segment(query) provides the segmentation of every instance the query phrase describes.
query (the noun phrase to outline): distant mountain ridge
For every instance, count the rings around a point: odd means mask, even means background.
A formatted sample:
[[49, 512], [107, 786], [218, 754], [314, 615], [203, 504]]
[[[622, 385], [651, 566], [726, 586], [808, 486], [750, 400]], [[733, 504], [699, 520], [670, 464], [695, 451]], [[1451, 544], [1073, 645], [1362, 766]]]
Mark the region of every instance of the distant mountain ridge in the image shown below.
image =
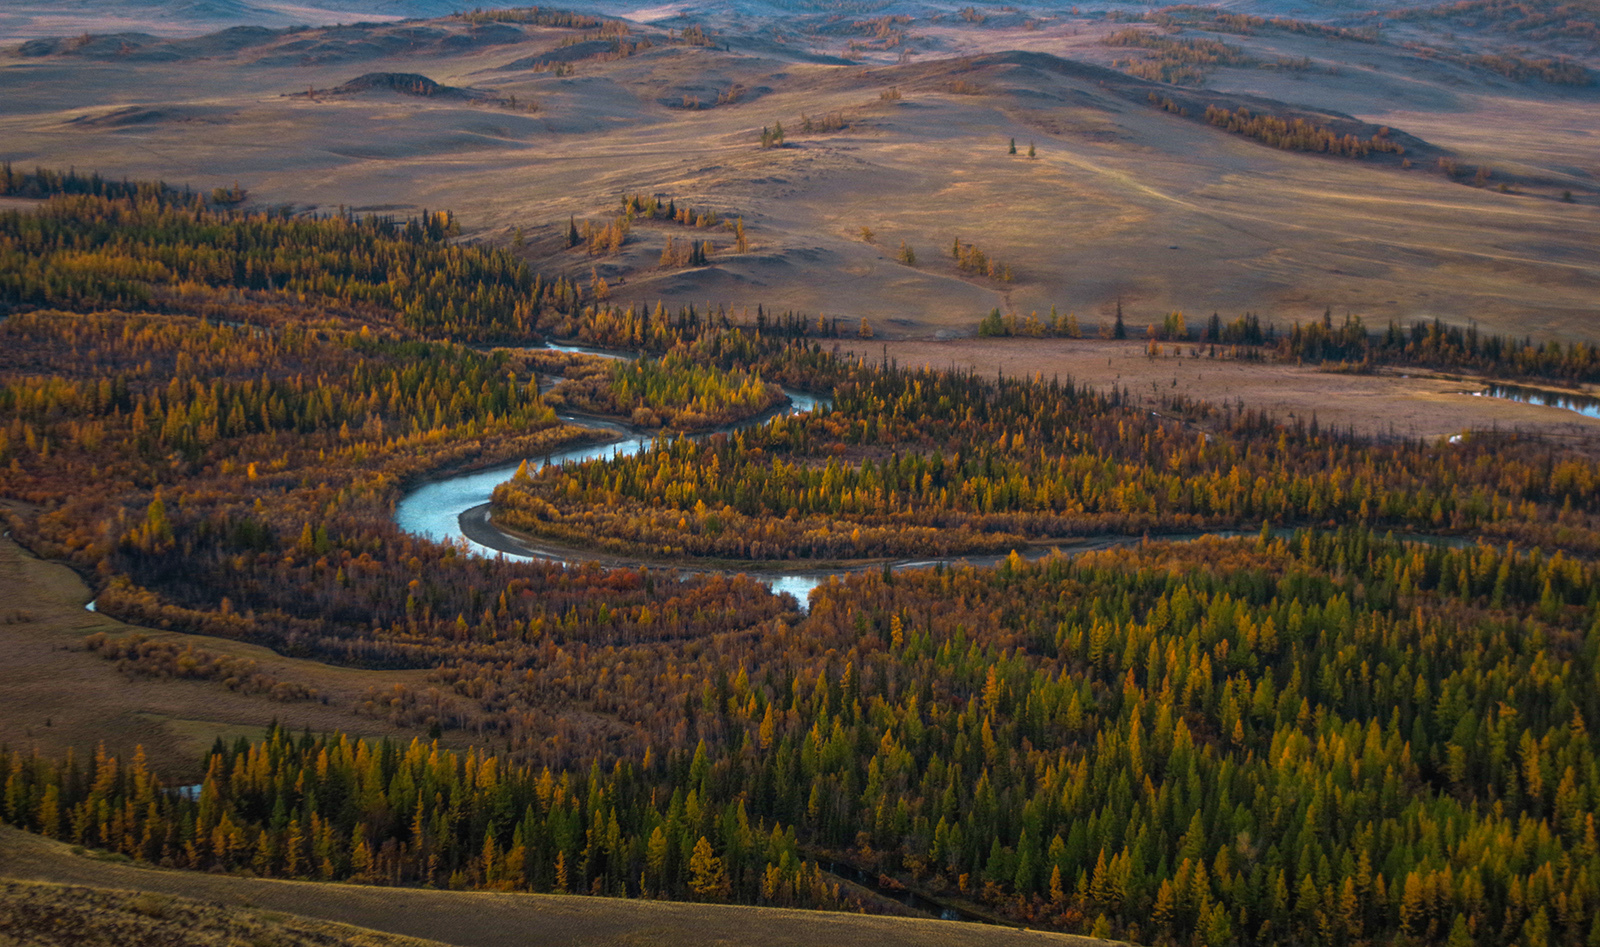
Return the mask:
[[298, 25], [327, 25], [368, 20], [386, 20], [440, 16], [479, 5], [461, 0], [308, 0], [304, 2], [279, 2], [272, 0], [58, 0], [21, 0], [0, 6], [0, 43], [94, 32], [142, 32], [165, 37], [198, 35], [237, 25], [277, 28]]
[[[529, 0], [254, 0], [19, 0], [0, 5], [0, 43], [92, 33], [140, 32], [162, 37], [196, 36], [231, 26], [320, 26], [364, 21], [438, 17], [479, 7], [496, 8], [533, 5]], [[966, 0], [858, 0], [854, 4], [837, 0], [691, 0], [658, 4], [649, 0], [575, 0], [546, 5], [582, 12], [625, 17], [647, 23], [685, 15], [698, 21], [716, 23], [721, 27], [834, 13], [859, 15], [895, 13], [923, 17], [938, 13], [950, 14], [969, 5]], [[1246, 0], [1226, 4], [1231, 12], [1325, 20], [1369, 10], [1436, 5], [1430, 0]], [[1069, 0], [1028, 5], [1029, 15], [1063, 13], [1076, 9]], [[1123, 0], [1108, 0], [1099, 7], [1138, 13], [1160, 5]]]

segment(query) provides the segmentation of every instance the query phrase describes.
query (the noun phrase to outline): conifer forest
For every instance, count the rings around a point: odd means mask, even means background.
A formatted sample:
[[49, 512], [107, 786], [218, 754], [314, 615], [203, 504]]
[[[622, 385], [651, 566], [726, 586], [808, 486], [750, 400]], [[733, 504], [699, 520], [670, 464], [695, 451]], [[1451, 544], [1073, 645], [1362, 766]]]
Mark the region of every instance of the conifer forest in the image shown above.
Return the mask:
[[[282, 709], [252, 737], [216, 741], [189, 785], [136, 755], [0, 748], [0, 821], [36, 834], [166, 868], [283, 878], [876, 912], [881, 890], [908, 890], [986, 921], [1157, 945], [1600, 946], [1600, 463], [1583, 443], [1487, 429], [1451, 441], [1376, 435], [1166, 391], [1155, 401], [1061, 377], [909, 367], [840, 348], [857, 330], [815, 313], [611, 302], [590, 280], [540, 272], [506, 249], [464, 242], [448, 209], [401, 217], [268, 211], [167, 184], [5, 166], [0, 194], [47, 199], [34, 209], [0, 211], [0, 515], [15, 541], [84, 575], [101, 612], [135, 625], [246, 642], [323, 665], [414, 672], [351, 710], [416, 732], [414, 740], [374, 739], [295, 725], [319, 693], [203, 647], [100, 635], [81, 644], [138, 680], [183, 678], [270, 696]], [[1266, 329], [1257, 317], [1151, 326], [1148, 335], [1272, 361], [1481, 371], [1546, 383], [1600, 379], [1597, 350], [1420, 323], [1371, 333], [1358, 319]], [[394, 511], [406, 492], [431, 478], [507, 464], [487, 516], [505, 535], [605, 557], [498, 558], [401, 530]], [[629, 194], [615, 222], [569, 233], [574, 259], [609, 252], [646, 224], [743, 247], [745, 222]], [[1205, 120], [1270, 144], [1357, 156], [1392, 146], [1221, 108]], [[611, 437], [596, 421], [648, 438], [636, 453], [547, 466], [518, 462]], [[958, 239], [950, 263], [998, 285], [1011, 268]], [[828, 572], [806, 602], [761, 581], [774, 568]], [[1028, 330], [995, 314], [984, 335], [1078, 335], [1061, 316]], [[551, 341], [635, 357], [627, 361], [543, 347]], [[811, 412], [785, 411], [792, 392], [818, 399]]]

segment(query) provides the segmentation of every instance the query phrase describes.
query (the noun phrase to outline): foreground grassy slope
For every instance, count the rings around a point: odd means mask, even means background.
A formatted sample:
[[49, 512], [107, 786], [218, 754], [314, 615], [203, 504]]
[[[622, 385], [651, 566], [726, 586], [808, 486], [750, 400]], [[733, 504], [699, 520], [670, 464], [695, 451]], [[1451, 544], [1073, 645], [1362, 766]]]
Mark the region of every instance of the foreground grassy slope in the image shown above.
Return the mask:
[[356, 947], [434, 947], [437, 942], [375, 932], [346, 925], [295, 917], [276, 912], [234, 908], [187, 898], [140, 892], [6, 880], [0, 880], [0, 944], [34, 947], [94, 947], [135, 944], [145, 947], [231, 947], [242, 944], [276, 947], [319, 947], [336, 943]]
[[[537, 943], [544, 947], [577, 947], [602, 944], [779, 947], [825, 944], [841, 947], [890, 947], [902, 944], [935, 947], [1006, 947], [1049, 944], [1088, 947], [1106, 942], [1088, 938], [952, 922], [788, 910], [547, 895], [458, 892], [280, 881], [150, 869], [74, 855], [69, 846], [0, 826], [0, 877], [69, 885], [89, 885], [206, 901], [225, 909], [294, 913], [296, 929], [314, 921], [333, 921], [411, 938], [421, 938], [469, 947], [496, 947]], [[10, 888], [0, 881], [0, 899], [8, 899]], [[0, 900], [0, 918], [13, 906]], [[392, 941], [375, 938], [366, 943], [386, 944]]]

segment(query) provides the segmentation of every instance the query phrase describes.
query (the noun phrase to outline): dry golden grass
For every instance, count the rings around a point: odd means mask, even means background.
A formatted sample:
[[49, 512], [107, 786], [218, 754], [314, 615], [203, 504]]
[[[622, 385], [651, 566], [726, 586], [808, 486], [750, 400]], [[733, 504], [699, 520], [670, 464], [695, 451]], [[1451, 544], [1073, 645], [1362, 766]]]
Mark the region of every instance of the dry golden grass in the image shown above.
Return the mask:
[[438, 942], [378, 932], [337, 923], [208, 902], [173, 895], [0, 879], [0, 944], [24, 947], [318, 947], [343, 944], [352, 947], [437, 947]]
[[[31, 59], [0, 51], [0, 138], [27, 161], [223, 187], [237, 181], [263, 202], [408, 212], [449, 206], [473, 239], [508, 244], [523, 229], [525, 253], [540, 269], [588, 278], [591, 264], [611, 283], [615, 299], [778, 308], [871, 320], [879, 336], [966, 335], [988, 309], [1073, 309], [1090, 322], [1122, 300], [1134, 320], [1180, 309], [1193, 313], [1256, 311], [1281, 322], [1349, 309], [1380, 326], [1390, 319], [1477, 320], [1485, 330], [1590, 337], [1599, 278], [1590, 261], [1600, 233], [1591, 143], [1599, 113], [1584, 93], [1469, 76], [1387, 45], [1344, 43], [1275, 33], [1231, 38], [1264, 58], [1311, 56], [1315, 71], [1219, 70], [1210, 86], [1337, 109], [1448, 144], [1472, 170], [1480, 164], [1544, 181], [1509, 194], [1452, 183], [1436, 173], [1275, 150], [1119, 97], [1093, 81], [1014, 60], [838, 66], [795, 61], [764, 42], [734, 42], [733, 51], [663, 45], [622, 61], [580, 60], [572, 77], [508, 66], [556, 50], [562, 31], [534, 31], [519, 44], [348, 61], [261, 64], [223, 52], [206, 61]], [[658, 193], [747, 221], [751, 251], [716, 257], [708, 268], [662, 271], [656, 266], [670, 227], [642, 225], [619, 257], [597, 259], [557, 248], [570, 215], [608, 220], [623, 193]], [[1101, 62], [1118, 53], [1098, 42], [1104, 26], [1066, 18], [1043, 29], [968, 28], [955, 19], [918, 28], [943, 55], [1027, 49]], [[534, 113], [391, 95], [283, 98], [283, 93], [334, 86], [372, 70], [409, 72], [538, 104]], [[1004, 285], [958, 273], [947, 250], [957, 237], [1012, 265], [1016, 280]], [[800, 114], [848, 116], [844, 132], [799, 134]], [[732, 104], [694, 110], [668, 106], [691, 92], [707, 104], [738, 84], [751, 92]], [[789, 132], [787, 147], [758, 150], [759, 130], [780, 120]], [[1006, 155], [1010, 139], [1038, 144], [1037, 160]], [[902, 239], [917, 252], [916, 268], [896, 261]], [[948, 92], [956, 79], [983, 87], [982, 96]], [[1556, 200], [1562, 187], [1578, 193], [1576, 205]]]
[[215, 910], [245, 909], [256, 916], [278, 911], [294, 914], [297, 925], [322, 920], [469, 947], [586, 947], [605, 944], [668, 947], [913, 947], [1100, 947], [1108, 942], [1076, 936], [1027, 931], [969, 923], [792, 910], [549, 895], [477, 893], [281, 881], [151, 869], [75, 855], [68, 846], [0, 826], [0, 876], [70, 885], [90, 885], [142, 892], [145, 897], [175, 896], [208, 902]]
[[[37, 746], [43, 754], [58, 755], [70, 747], [82, 755], [103, 742], [108, 752], [127, 758], [141, 744], [154, 767], [176, 779], [199, 776], [201, 756], [216, 738], [259, 737], [274, 718], [287, 726], [409, 739], [418, 734], [352, 712], [369, 687], [421, 681], [425, 672], [356, 670], [283, 657], [267, 649], [230, 640], [134, 627], [84, 608], [90, 594], [81, 579], [68, 567], [39, 560], [5, 537], [0, 542], [0, 694], [0, 742], [15, 747]], [[109, 661], [84, 648], [84, 637], [97, 632], [115, 636], [138, 633], [157, 639], [190, 643], [209, 652], [253, 659], [271, 676], [312, 686], [328, 701], [275, 702], [262, 695], [237, 694], [217, 682], [125, 676]]]

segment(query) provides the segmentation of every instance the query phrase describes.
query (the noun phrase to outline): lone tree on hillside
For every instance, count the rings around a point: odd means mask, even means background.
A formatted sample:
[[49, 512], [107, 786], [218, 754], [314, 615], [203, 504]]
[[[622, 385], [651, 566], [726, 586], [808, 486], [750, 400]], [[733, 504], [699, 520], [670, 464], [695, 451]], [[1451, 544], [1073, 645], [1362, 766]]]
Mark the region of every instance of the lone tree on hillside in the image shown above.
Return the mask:
[[1012, 155], [1016, 155], [1018, 153], [1015, 139], [1014, 137], [1010, 139], [1009, 154]]

